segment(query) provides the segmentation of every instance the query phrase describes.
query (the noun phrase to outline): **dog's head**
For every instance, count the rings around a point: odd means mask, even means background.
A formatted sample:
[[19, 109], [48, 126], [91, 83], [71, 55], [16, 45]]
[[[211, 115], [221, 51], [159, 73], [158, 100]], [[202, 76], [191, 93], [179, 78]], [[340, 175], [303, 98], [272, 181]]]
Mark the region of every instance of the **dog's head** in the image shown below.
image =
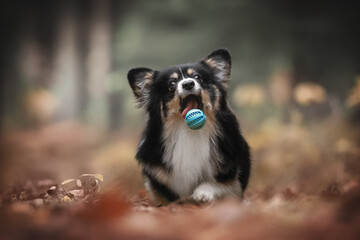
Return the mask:
[[154, 112], [160, 112], [163, 121], [171, 119], [183, 119], [188, 111], [195, 108], [203, 110], [206, 116], [212, 118], [216, 112], [223, 106], [227, 104], [226, 98], [231, 66], [231, 57], [229, 52], [224, 49], [219, 49], [214, 51], [206, 57], [198, 62], [169, 67], [161, 71], [157, 71], [147, 68], [135, 68], [130, 70], [128, 74], [129, 83], [138, 102], [140, 107], [145, 108], [149, 113]]

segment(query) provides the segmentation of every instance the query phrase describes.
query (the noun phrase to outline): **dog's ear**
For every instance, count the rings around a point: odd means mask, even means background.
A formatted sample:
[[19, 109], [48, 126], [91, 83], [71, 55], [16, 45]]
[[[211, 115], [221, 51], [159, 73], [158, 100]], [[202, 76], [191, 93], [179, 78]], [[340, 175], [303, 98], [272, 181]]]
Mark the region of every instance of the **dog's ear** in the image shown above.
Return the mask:
[[139, 104], [140, 105], [137, 106], [142, 107], [146, 106], [149, 101], [150, 91], [156, 73], [157, 72], [153, 70], [148, 68], [134, 68], [129, 71], [127, 77], [130, 85], [136, 98], [136, 99]]
[[201, 61], [202, 63], [207, 65], [208, 66], [213, 70], [218, 81], [222, 84], [227, 88], [228, 82], [230, 78], [231, 66], [231, 56], [228, 50], [224, 49], [218, 49], [209, 54], [208, 56]]

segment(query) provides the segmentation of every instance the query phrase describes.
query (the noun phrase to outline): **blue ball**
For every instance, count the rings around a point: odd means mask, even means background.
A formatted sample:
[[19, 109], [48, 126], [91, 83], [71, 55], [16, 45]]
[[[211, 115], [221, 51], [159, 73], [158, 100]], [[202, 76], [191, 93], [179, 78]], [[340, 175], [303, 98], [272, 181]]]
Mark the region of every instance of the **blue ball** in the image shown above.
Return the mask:
[[205, 125], [206, 121], [206, 117], [202, 111], [198, 109], [192, 109], [187, 113], [185, 117], [185, 121], [188, 127], [194, 130], [198, 130], [202, 128]]

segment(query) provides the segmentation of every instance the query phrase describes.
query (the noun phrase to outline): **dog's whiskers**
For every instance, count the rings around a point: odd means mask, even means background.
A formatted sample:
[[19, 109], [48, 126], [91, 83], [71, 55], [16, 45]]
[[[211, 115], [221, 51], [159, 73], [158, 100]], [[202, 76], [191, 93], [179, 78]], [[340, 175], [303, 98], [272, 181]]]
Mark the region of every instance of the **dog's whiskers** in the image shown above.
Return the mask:
[[182, 71], [180, 67], [179, 68], [180, 72], [182, 76], [182, 80], [183, 79], [185, 78]]

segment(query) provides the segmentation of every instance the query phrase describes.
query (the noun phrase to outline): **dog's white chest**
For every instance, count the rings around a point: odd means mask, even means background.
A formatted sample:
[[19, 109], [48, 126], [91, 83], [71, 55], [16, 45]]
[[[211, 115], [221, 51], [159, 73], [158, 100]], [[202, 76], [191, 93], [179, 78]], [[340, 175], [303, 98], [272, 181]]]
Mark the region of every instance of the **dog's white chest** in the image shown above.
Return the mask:
[[209, 178], [212, 172], [212, 166], [210, 162], [210, 134], [209, 129], [205, 128], [198, 130], [191, 130], [182, 122], [181, 122], [166, 129], [164, 134], [165, 152], [164, 159], [172, 168], [171, 176], [168, 183], [171, 188], [182, 197], [186, 197], [192, 194], [192, 192], [201, 179]]

